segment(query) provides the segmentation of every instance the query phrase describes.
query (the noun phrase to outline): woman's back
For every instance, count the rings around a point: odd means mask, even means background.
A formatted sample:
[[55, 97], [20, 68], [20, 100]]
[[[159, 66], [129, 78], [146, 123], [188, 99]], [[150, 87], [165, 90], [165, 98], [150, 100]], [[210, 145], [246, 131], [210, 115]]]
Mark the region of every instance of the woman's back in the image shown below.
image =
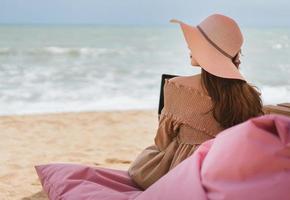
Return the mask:
[[174, 122], [176, 128], [177, 125], [179, 129], [183, 126], [187, 126], [193, 129], [205, 132], [214, 137], [218, 131], [222, 130], [218, 122], [214, 119], [211, 111], [213, 106], [211, 98], [207, 95], [206, 91], [202, 87], [200, 77], [200, 75], [194, 75], [196, 76], [179, 77], [168, 80], [165, 81], [164, 90], [164, 107], [161, 113], [160, 124], [163, 116], [171, 119], [172, 123]]
[[[201, 86], [200, 75], [184, 77], [179, 77], [168, 80], [165, 81], [164, 90], [164, 107], [161, 113], [159, 125], [155, 139], [155, 143], [160, 150], [164, 150], [167, 145], [161, 145], [164, 137], [159, 137], [163, 135], [172, 136], [177, 138], [179, 144], [187, 144], [195, 149], [198, 145], [207, 140], [214, 137], [223, 129], [220, 125], [214, 118], [212, 114], [212, 100]], [[163, 124], [167, 124], [172, 126], [165, 129], [164, 128]]]
[[[161, 112], [159, 124], [155, 139], [155, 145], [150, 147], [145, 150], [146, 153], [141, 154], [132, 165], [129, 171], [130, 174], [138, 185], [145, 189], [193, 153], [199, 145], [206, 141], [215, 137], [219, 132], [223, 130], [219, 124], [214, 118], [211, 111], [212, 107], [212, 103], [211, 99], [204, 91], [201, 86], [200, 75], [185, 77], [179, 77], [168, 80], [165, 80], [164, 89], [164, 107]], [[159, 165], [155, 165], [157, 161]]]

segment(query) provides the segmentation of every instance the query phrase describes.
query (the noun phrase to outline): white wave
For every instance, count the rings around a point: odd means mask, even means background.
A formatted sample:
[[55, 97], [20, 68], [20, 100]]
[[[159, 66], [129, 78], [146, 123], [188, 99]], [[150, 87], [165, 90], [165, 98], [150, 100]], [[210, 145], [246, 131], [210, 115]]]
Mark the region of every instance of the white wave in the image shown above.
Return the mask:
[[9, 52], [10, 48], [0, 48], [0, 53], [5, 53]]
[[120, 55], [124, 55], [132, 53], [135, 53], [129, 48], [105, 48], [83, 47], [76, 47], [72, 48], [55, 46], [46, 46], [48, 47], [32, 48], [0, 48], [0, 55], [31, 55], [35, 56], [40, 55], [49, 55], [53, 56], [55, 55], [80, 56], [90, 56], [109, 55], [113, 54]]
[[110, 52], [110, 49], [102, 48], [80, 48], [77, 50], [81, 53], [79, 54], [88, 55], [94, 55], [99, 54], [97, 55], [101, 54], [104, 54]]
[[282, 49], [283, 47], [283, 45], [279, 43], [275, 44], [271, 47], [274, 49]]
[[49, 47], [45, 47], [41, 49], [39, 49], [39, 51], [43, 51], [52, 54], [70, 54], [87, 55], [95, 55], [103, 53], [106, 53], [111, 51], [110, 49], [102, 48], [97, 48], [83, 47], [77, 48], [79, 47], [73, 48], [68, 48], [55, 46], [51, 46]]
[[94, 48], [88, 47], [72, 48], [68, 48], [53, 46], [49, 46], [51, 47], [45, 47], [42, 49], [40, 49], [40, 51], [42, 50], [45, 52], [52, 54], [67, 54], [86, 55], [93, 55], [110, 54], [115, 53], [119, 54], [123, 54], [124, 53], [124, 49], [120, 49], [112, 48], [113, 49], [107, 48]]
[[17, 49], [9, 48], [0, 48], [0, 55], [6, 55], [15, 54], [16, 51], [17, 53]]
[[104, 111], [123, 110], [146, 109], [155, 109], [157, 113], [157, 106], [158, 100], [154, 97], [152, 98], [142, 99], [133, 98], [122, 96], [114, 98], [104, 98], [98, 101], [92, 102], [79, 101], [59, 102], [54, 101], [48, 102], [35, 102], [31, 103], [23, 102], [18, 102], [2, 105], [0, 107], [5, 108], [0, 110], [0, 115], [13, 115], [32, 114], [51, 113], [70, 112], [74, 112], [97, 111]]
[[135, 53], [130, 47], [119, 48], [115, 48], [85, 47], [72, 47], [72, 48], [56, 46], [46, 46], [46, 47], [24, 48], [0, 48], [0, 55], [31, 55], [35, 56], [40, 55], [52, 55], [50, 56], [57, 55], [79, 56], [90, 56], [109, 55], [113, 54], [120, 55], [125, 55]]
[[55, 54], [60, 54], [67, 53], [73, 50], [73, 49], [68, 48], [64, 48], [52, 46], [50, 47], [45, 47], [44, 50], [50, 53]]

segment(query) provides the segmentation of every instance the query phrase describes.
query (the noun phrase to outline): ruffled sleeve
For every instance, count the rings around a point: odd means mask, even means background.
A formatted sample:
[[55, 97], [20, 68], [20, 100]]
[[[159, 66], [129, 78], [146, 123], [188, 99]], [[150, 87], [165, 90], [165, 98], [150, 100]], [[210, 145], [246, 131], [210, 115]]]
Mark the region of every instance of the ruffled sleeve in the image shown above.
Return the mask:
[[155, 144], [160, 151], [164, 151], [177, 135], [178, 131], [178, 130], [181, 124], [182, 123], [172, 117], [164, 114], [163, 110], [162, 110], [160, 118], [159, 124], [156, 135], [154, 140], [155, 142]]

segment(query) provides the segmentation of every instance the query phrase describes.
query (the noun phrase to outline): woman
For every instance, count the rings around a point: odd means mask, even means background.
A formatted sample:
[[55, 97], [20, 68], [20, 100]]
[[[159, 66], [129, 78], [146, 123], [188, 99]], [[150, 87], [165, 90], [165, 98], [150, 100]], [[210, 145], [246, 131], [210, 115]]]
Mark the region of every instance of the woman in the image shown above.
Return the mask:
[[208, 17], [196, 27], [190, 26], [178, 20], [171, 20], [171, 22], [180, 24], [182, 30], [190, 52], [191, 65], [201, 67], [201, 74], [191, 76], [174, 78], [166, 81], [164, 87], [164, 107], [161, 113], [158, 130], [155, 139], [155, 144], [145, 149], [132, 164], [129, 170], [129, 174], [136, 184], [142, 188], [146, 189], [166, 173], [192, 154], [201, 143], [213, 138], [221, 131], [252, 118], [263, 114], [260, 94], [250, 85], [246, 81], [239, 71], [239, 58], [243, 41], [243, 36], [236, 22], [230, 18], [219, 14], [215, 14]]

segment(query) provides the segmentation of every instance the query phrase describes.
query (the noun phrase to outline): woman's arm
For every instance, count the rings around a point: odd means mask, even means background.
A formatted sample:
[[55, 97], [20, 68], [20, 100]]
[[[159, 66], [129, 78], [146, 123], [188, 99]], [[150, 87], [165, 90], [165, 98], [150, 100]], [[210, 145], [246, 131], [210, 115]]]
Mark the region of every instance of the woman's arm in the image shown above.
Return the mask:
[[166, 115], [161, 114], [159, 125], [155, 138], [154, 137], [155, 144], [160, 151], [162, 151], [167, 148], [167, 147], [172, 141], [175, 136], [176, 138], [178, 127], [179, 125], [170, 117], [164, 116]]

